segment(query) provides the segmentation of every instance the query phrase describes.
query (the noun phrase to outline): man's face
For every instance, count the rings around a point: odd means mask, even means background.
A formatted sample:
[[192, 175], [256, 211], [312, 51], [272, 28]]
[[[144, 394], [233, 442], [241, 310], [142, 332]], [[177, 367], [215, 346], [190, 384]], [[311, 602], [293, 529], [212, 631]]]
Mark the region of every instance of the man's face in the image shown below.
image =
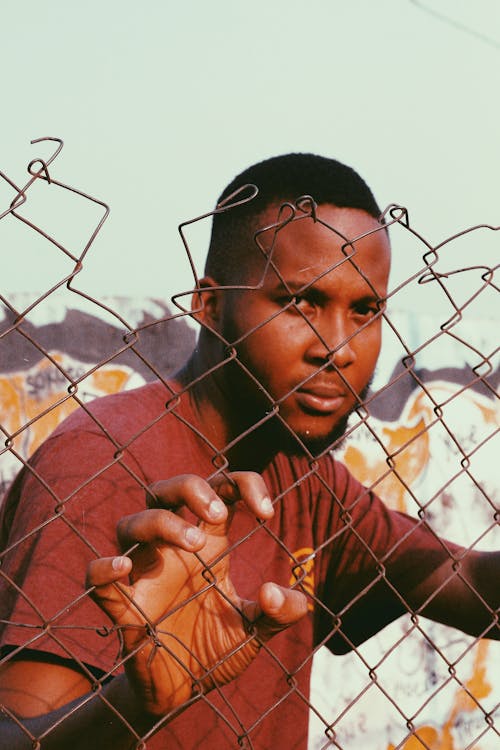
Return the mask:
[[[378, 310], [377, 301], [386, 295], [390, 262], [390, 249], [387, 235], [378, 222], [363, 210], [321, 205], [316, 212], [319, 218], [340, 234], [308, 217], [293, 221], [278, 232], [272, 256], [276, 269], [269, 268], [259, 289], [233, 291], [224, 299], [221, 332], [230, 343], [235, 342], [239, 359], [279, 405], [279, 412], [291, 430], [306, 444], [326, 447], [342, 426], [369, 382], [375, 367], [381, 344], [381, 318], [373, 319]], [[270, 402], [238, 367], [229, 367], [224, 385], [230, 393], [235, 409], [241, 409], [243, 426], [247, 427], [253, 413], [256, 420], [270, 409]], [[271, 208], [258, 218], [261, 227], [276, 221], [276, 208]], [[341, 249], [346, 243], [342, 236], [351, 240], [379, 228], [376, 232]], [[350, 254], [360, 273], [346, 257], [345, 253]], [[263, 235], [262, 243], [271, 242]]]

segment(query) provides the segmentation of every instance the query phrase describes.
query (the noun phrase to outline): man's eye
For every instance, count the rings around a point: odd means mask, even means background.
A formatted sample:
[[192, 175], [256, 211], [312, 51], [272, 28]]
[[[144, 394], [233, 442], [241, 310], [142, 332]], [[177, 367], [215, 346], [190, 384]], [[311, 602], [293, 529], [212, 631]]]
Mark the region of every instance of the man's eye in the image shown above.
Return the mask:
[[299, 307], [305, 304], [305, 298], [298, 295], [289, 295], [278, 298], [277, 302], [283, 307], [287, 307], [293, 311], [297, 307]]
[[308, 297], [298, 295], [294, 295], [292, 299], [293, 303], [293, 307], [305, 313], [309, 313], [314, 307], [313, 301], [307, 298]]
[[373, 317], [375, 315], [379, 312], [379, 308], [376, 303], [361, 303], [354, 306], [354, 311], [355, 315], [365, 318]]
[[315, 308], [313, 301], [304, 296], [298, 295], [289, 295], [278, 298], [278, 304], [288, 312], [294, 314], [311, 315]]

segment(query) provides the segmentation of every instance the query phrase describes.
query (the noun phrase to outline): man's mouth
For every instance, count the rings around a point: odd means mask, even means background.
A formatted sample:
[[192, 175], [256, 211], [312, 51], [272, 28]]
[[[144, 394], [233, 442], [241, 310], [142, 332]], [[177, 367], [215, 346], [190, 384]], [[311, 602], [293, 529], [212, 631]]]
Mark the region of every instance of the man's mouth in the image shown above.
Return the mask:
[[312, 413], [328, 415], [336, 412], [345, 404], [345, 393], [335, 386], [310, 384], [300, 388], [295, 393], [295, 397], [299, 405], [306, 411]]

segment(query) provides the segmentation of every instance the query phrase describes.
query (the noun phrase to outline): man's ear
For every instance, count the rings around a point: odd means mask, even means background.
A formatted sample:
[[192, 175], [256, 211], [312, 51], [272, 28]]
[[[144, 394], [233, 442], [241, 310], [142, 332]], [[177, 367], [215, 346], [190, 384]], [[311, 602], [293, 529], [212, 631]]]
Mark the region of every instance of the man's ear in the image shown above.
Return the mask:
[[217, 330], [220, 322], [222, 310], [222, 298], [223, 292], [217, 287], [221, 286], [211, 277], [207, 276], [199, 280], [197, 291], [193, 292], [191, 300], [191, 311], [193, 318], [206, 327]]

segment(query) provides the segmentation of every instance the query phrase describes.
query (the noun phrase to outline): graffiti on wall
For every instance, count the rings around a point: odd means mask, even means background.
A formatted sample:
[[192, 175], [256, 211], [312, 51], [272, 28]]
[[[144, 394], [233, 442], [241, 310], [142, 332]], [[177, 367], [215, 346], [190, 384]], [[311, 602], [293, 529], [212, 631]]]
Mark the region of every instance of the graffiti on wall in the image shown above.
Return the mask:
[[[127, 366], [109, 364], [85, 376], [92, 368], [92, 364], [79, 361], [61, 352], [53, 352], [52, 356], [57, 366], [45, 359], [29, 369], [0, 375], [0, 402], [2, 406], [2, 429], [11, 439], [11, 447], [24, 458], [28, 458], [57, 426], [64, 419], [78, 406], [77, 400], [68, 391], [69, 382], [83, 378], [76, 393], [81, 401], [86, 401], [145, 383], [144, 378]], [[0, 491], [4, 492], [20, 468], [20, 463], [10, 450], [2, 457], [0, 475]]]
[[[28, 458], [61, 421], [78, 406], [77, 396], [80, 401], [87, 402], [97, 397], [140, 385], [156, 375], [132, 349], [124, 348], [124, 330], [105, 318], [105, 313], [66, 308], [61, 299], [54, 298], [48, 308], [39, 313], [37, 320], [25, 319], [20, 327], [26, 336], [15, 329], [9, 330], [12, 315], [6, 310], [0, 324], [0, 371], [0, 430], [11, 449], [0, 452], [0, 500], [21, 465], [16, 453], [23, 459]], [[107, 301], [112, 309], [121, 309], [137, 327], [148, 326], [141, 332], [138, 353], [149, 360], [159, 372], [166, 374], [180, 366], [194, 346], [195, 334], [181, 318], [172, 320], [168, 308], [157, 300], [126, 301], [114, 298]], [[146, 324], [160, 316], [160, 321], [151, 327]], [[13, 300], [22, 309], [22, 301]], [[44, 351], [50, 353], [50, 359], [43, 355]], [[118, 357], [112, 355], [122, 350]], [[30, 341], [37, 341], [38, 348]]]

